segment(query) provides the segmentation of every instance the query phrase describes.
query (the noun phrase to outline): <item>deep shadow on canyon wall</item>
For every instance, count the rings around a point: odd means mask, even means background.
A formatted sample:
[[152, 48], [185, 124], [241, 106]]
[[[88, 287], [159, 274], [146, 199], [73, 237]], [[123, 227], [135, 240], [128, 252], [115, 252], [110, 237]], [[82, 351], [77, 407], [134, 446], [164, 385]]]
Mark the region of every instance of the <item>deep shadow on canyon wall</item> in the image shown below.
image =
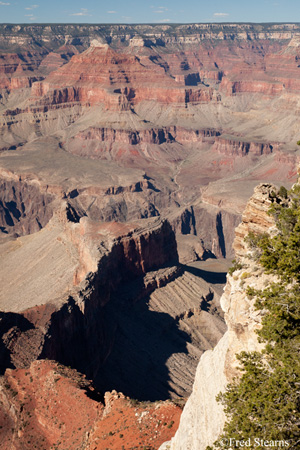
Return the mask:
[[[159, 228], [142, 232], [117, 239], [109, 251], [100, 258], [97, 272], [89, 274], [84, 286], [77, 296], [69, 297], [63, 305], [59, 308], [49, 304], [30, 309], [21, 314], [2, 313], [0, 325], [1, 344], [0, 353], [1, 357], [0, 368], [2, 374], [7, 367], [27, 367], [34, 359], [45, 358], [52, 359], [75, 368], [94, 381], [100, 391], [117, 389], [134, 398], [145, 400], [165, 399], [170, 397], [172, 389], [168, 383], [169, 375], [166, 362], [173, 353], [188, 353], [187, 344], [190, 340], [190, 336], [178, 328], [178, 323], [168, 314], [150, 311], [147, 305], [150, 293], [165, 281], [153, 279], [145, 288], [143, 278], [146, 272], [164, 267], [178, 265], [178, 258], [175, 234], [168, 221], [163, 221]], [[209, 215], [203, 210], [191, 207], [183, 213], [177, 226], [180, 233], [201, 236], [210, 243], [216, 242], [221, 255], [226, 256], [226, 239], [230, 232], [231, 218], [223, 213]], [[21, 203], [27, 194], [26, 188], [23, 197], [17, 193]], [[224, 234], [224, 223], [227, 219], [227, 228]], [[32, 214], [27, 214], [28, 221]]]
[[[150, 311], [147, 304], [147, 295], [139, 300], [119, 298], [117, 291], [105, 306], [90, 304], [84, 315], [72, 300], [53, 316], [41, 358], [54, 359], [64, 364], [75, 368], [92, 379], [96, 388], [103, 392], [115, 389], [131, 397], [141, 400], [162, 400], [170, 398], [170, 391], [168, 371], [166, 363], [169, 357], [174, 353], [187, 353], [187, 343], [190, 338], [188, 334], [178, 329], [176, 320], [166, 313]], [[142, 283], [140, 278], [136, 284]]]
[[[67, 366], [74, 367], [94, 381], [96, 387], [103, 392], [107, 390], [115, 389], [123, 391], [126, 395], [143, 400], [169, 399], [168, 372], [165, 363], [174, 352], [187, 352], [186, 346], [189, 336], [177, 328], [176, 321], [167, 314], [150, 311], [147, 305], [147, 295], [157, 287], [157, 280], [153, 279], [145, 289], [143, 276], [147, 271], [178, 264], [178, 258], [174, 233], [169, 223], [164, 220], [161, 229], [132, 238], [122, 239], [115, 243], [111, 251], [100, 260], [97, 273], [90, 275], [84, 289], [80, 294], [79, 301], [71, 297], [59, 310], [52, 313], [40, 357], [57, 360]], [[149, 383], [149, 376], [154, 381]]]
[[205, 248], [211, 255], [220, 258], [233, 258], [234, 256], [232, 245], [234, 237], [234, 231], [240, 222], [241, 218], [239, 214], [215, 207], [208, 207], [201, 205], [192, 206], [188, 207], [171, 222], [177, 234], [177, 233], [185, 235], [191, 234], [197, 236], [202, 241]]
[[25, 235], [37, 232], [47, 224], [53, 215], [51, 204], [54, 198], [53, 196], [40, 191], [38, 187], [19, 180], [3, 180], [0, 181], [0, 231], [7, 233], [14, 233], [17, 235]]
[[[44, 358], [52, 359], [75, 368], [94, 381], [97, 388], [103, 392], [107, 390], [116, 389], [131, 397], [146, 400], [166, 399], [170, 397], [172, 389], [168, 383], [169, 377], [166, 361], [173, 353], [188, 353], [187, 344], [190, 340], [190, 336], [178, 328], [178, 323], [168, 314], [150, 311], [147, 305], [149, 294], [158, 286], [155, 276], [145, 289], [143, 277], [148, 271], [178, 264], [178, 259], [175, 235], [170, 223], [164, 220], [160, 228], [117, 239], [110, 251], [103, 255], [99, 262], [98, 271], [88, 275], [85, 285], [77, 296], [70, 297], [59, 309], [51, 304], [34, 308], [22, 314], [3, 313], [1, 324], [1, 374], [8, 367], [27, 367], [33, 359]], [[209, 215], [204, 211], [191, 208], [180, 219], [180, 231], [184, 234], [193, 234], [202, 236], [213, 245], [214, 239], [217, 243], [216, 248], [220, 250], [220, 256], [226, 256], [223, 226], [225, 214]]]

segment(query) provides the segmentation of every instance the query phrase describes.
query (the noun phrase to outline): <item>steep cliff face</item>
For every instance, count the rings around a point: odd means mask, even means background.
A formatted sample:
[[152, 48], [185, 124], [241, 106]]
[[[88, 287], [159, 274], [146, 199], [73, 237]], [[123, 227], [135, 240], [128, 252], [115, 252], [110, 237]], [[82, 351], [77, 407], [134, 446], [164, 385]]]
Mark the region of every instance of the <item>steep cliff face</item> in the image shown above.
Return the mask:
[[276, 278], [271, 275], [266, 275], [261, 267], [249, 257], [249, 249], [244, 241], [244, 237], [251, 231], [256, 232], [268, 232], [274, 224], [267, 211], [271, 203], [271, 193], [277, 189], [271, 185], [263, 184], [256, 188], [254, 194], [249, 201], [243, 215], [242, 223], [237, 227], [234, 245], [236, 256], [242, 268], [234, 271], [231, 275], [227, 274], [227, 283], [221, 299], [221, 305], [225, 313], [225, 319], [228, 330], [213, 350], [204, 353], [200, 360], [197, 370], [192, 393], [184, 409], [181, 419], [179, 429], [172, 440], [160, 447], [160, 450], [205, 450], [206, 446], [213, 444], [221, 433], [225, 422], [225, 415], [221, 406], [216, 401], [216, 395], [223, 390], [228, 382], [232, 381], [233, 377], [238, 375], [236, 354], [242, 351], [252, 351], [259, 350], [263, 347], [258, 341], [255, 331], [260, 328], [261, 315], [253, 306], [254, 301], [248, 298], [246, 292], [247, 285], [260, 290]]
[[114, 129], [110, 128], [90, 128], [76, 135], [75, 138], [84, 141], [89, 141], [94, 140], [111, 144], [117, 142], [125, 144], [136, 145], [143, 143], [154, 144], [170, 143], [177, 141], [180, 143], [186, 143], [203, 142], [208, 138], [220, 135], [219, 131], [212, 129], [196, 130], [188, 129], [178, 126], [169, 126], [169, 127], [145, 129], [139, 130]]
[[36, 74], [38, 68], [46, 53], [45, 51], [37, 52], [28, 52], [25, 51], [21, 54], [7, 53], [1, 55], [0, 62], [0, 90], [7, 90], [9, 91], [22, 88], [31, 87], [32, 83], [42, 78], [41, 76]]
[[[151, 400], [181, 396], [185, 397], [189, 394], [197, 361], [202, 352], [215, 345], [226, 330], [219, 308], [219, 294], [193, 272], [179, 267], [174, 233], [169, 223], [157, 218], [140, 224], [96, 223], [85, 217], [78, 222], [66, 222], [66, 212], [61, 211], [60, 218], [57, 212], [43, 230], [27, 238], [9, 242], [3, 246], [4, 252], [1, 280], [7, 278], [7, 273], [12, 273], [15, 261], [23, 261], [24, 269], [17, 275], [18, 283], [8, 284], [2, 294], [1, 303], [7, 312], [1, 313], [0, 329], [1, 341], [1, 372], [8, 367], [24, 368], [37, 359], [44, 358], [53, 359], [86, 374], [102, 392], [116, 388], [135, 398]], [[151, 372], [157, 382], [149, 384], [147, 376]], [[52, 283], [46, 281], [50, 271]], [[7, 247], [15, 251], [7, 253]]]
[[51, 218], [53, 213], [51, 204], [55, 196], [39, 191], [39, 186], [34, 183], [27, 183], [17, 179], [13, 180], [4, 178], [0, 182], [0, 229], [5, 233], [14, 233], [18, 235], [24, 235], [33, 233], [41, 229], [48, 223]]
[[250, 153], [259, 156], [265, 154], [269, 154], [273, 152], [273, 145], [269, 143], [248, 142], [244, 142], [237, 139], [230, 138], [230, 137], [226, 138], [226, 136], [222, 136], [222, 138], [217, 137], [213, 146], [212, 149], [213, 150], [223, 154], [232, 156], [233, 155], [245, 156]]
[[[78, 357], [78, 350], [70, 344], [80, 336], [79, 348], [83, 348], [91, 342], [96, 342], [90, 335], [93, 328], [100, 341], [101, 329], [99, 322], [102, 307], [110, 300], [112, 294], [124, 279], [133, 279], [166, 264], [176, 263], [178, 259], [174, 234], [168, 222], [153, 221], [145, 228], [127, 226], [114, 228], [113, 224], [103, 227], [92, 223], [87, 219], [78, 223], [68, 223], [63, 214], [57, 214], [38, 236], [42, 239], [37, 244], [41, 251], [45, 242], [49, 259], [55, 259], [60, 272], [60, 277], [51, 269], [49, 260], [45, 261], [31, 246], [34, 239], [11, 244], [17, 249], [16, 260], [20, 257], [27, 266], [18, 277], [18, 284], [7, 285], [6, 295], [3, 291], [2, 308], [8, 312], [2, 314], [1, 329], [3, 352], [5, 359], [2, 363], [1, 370], [5, 369], [8, 356], [9, 366], [22, 367], [42, 355], [58, 360], [64, 359], [67, 354], [70, 361]], [[54, 292], [49, 283], [43, 287], [43, 281], [49, 270], [58, 278], [54, 282], [59, 286], [62, 280], [65, 285], [60, 285], [60, 292]], [[30, 268], [36, 278], [32, 291], [29, 274], [31, 258], [36, 258], [39, 268], [39, 274], [34, 266]], [[8, 259], [3, 258], [2, 278], [11, 261], [9, 254]], [[62, 256], [58, 251], [57, 245], [62, 247]], [[33, 292], [44, 291], [38, 296]], [[54, 234], [56, 229], [60, 231], [58, 235]], [[66, 260], [60, 261], [63, 254]], [[65, 277], [68, 272], [68, 282]]]

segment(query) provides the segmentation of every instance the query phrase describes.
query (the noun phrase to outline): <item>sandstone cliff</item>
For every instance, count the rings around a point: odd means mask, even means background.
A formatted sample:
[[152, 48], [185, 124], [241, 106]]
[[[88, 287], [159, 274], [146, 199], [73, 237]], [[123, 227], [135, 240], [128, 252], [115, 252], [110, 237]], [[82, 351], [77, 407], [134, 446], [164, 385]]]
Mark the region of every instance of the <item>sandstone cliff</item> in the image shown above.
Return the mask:
[[159, 450], [205, 450], [206, 446], [213, 444], [221, 433], [225, 422], [225, 416], [222, 406], [215, 401], [216, 395], [223, 390], [228, 382], [238, 375], [236, 354], [242, 351], [251, 351], [260, 350], [262, 345], [258, 343], [256, 331], [260, 326], [261, 316], [259, 311], [255, 310], [252, 300], [247, 297], [246, 290], [248, 285], [260, 290], [276, 278], [271, 275], [266, 275], [261, 267], [248, 256], [250, 251], [243, 239], [249, 231], [258, 232], [268, 232], [274, 225], [272, 218], [266, 213], [271, 203], [271, 192], [277, 190], [273, 185], [261, 184], [255, 190], [254, 194], [249, 201], [243, 215], [242, 223], [237, 227], [234, 245], [236, 256], [241, 268], [227, 275], [227, 283], [221, 299], [221, 305], [224, 311], [228, 330], [214, 349], [204, 353], [200, 360], [197, 370], [192, 393], [183, 411], [178, 431], [170, 442], [162, 445]]

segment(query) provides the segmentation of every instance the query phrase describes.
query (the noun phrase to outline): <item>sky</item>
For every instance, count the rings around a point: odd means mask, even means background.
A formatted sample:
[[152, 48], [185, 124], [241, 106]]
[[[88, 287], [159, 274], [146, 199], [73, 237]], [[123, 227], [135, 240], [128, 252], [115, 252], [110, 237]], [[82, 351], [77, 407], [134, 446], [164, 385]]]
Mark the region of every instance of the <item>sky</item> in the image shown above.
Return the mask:
[[111, 0], [107, 1], [101, 0], [33, 0], [34, 4], [26, 0], [1, 0], [0, 5], [0, 23], [138, 23], [169, 23], [234, 22], [300, 22], [300, 0], [207, 0], [149, 0], [149, 2], [133, 0]]

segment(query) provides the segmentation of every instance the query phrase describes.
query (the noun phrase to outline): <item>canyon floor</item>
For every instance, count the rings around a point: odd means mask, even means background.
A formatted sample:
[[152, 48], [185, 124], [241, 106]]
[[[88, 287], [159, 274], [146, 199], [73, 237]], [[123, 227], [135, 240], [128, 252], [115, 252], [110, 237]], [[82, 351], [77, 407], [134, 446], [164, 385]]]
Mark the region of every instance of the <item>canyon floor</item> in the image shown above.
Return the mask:
[[[233, 255], [234, 228], [240, 223], [243, 210], [256, 185], [265, 181], [289, 187], [296, 181], [299, 159], [300, 51], [299, 24], [211, 24], [134, 26], [0, 25], [0, 311], [1, 434], [9, 449], [39, 448], [41, 436], [45, 449], [156, 448], [175, 433], [181, 411], [171, 400], [184, 402], [191, 392], [196, 369], [201, 353], [216, 346], [226, 329], [219, 301]], [[63, 408], [74, 401], [74, 409], [86, 408], [90, 413], [79, 418]], [[71, 390], [63, 403], [60, 384]], [[46, 401], [45, 405], [37, 405], [36, 391]], [[68, 416], [56, 421], [60, 413]]]

